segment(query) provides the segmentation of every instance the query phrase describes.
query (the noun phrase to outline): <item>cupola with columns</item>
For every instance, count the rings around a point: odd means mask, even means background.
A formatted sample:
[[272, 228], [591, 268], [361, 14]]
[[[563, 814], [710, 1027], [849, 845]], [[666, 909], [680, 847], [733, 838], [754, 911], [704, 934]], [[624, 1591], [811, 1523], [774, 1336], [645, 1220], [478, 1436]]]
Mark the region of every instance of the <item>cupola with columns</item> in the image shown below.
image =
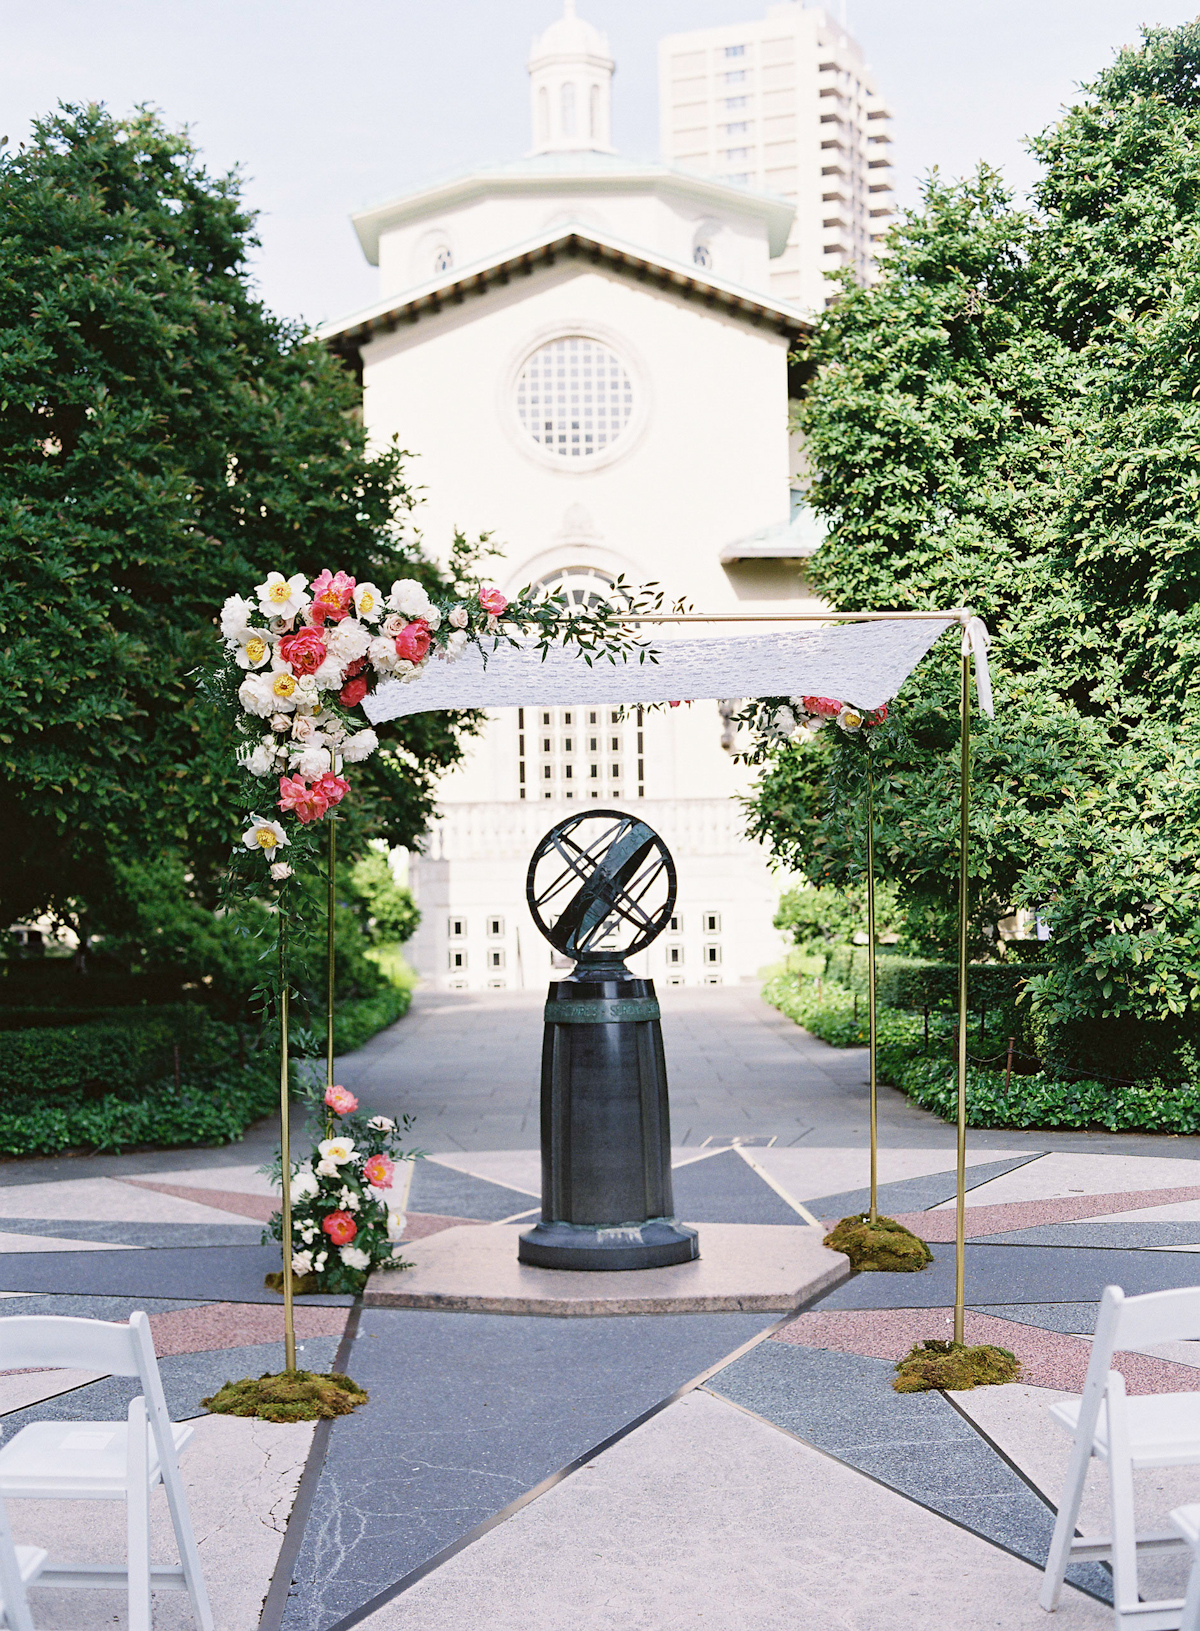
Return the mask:
[[615, 64], [609, 52], [606, 36], [576, 15], [575, 0], [564, 0], [564, 15], [533, 41], [529, 63], [533, 132], [532, 153], [615, 152], [611, 142], [611, 83]]

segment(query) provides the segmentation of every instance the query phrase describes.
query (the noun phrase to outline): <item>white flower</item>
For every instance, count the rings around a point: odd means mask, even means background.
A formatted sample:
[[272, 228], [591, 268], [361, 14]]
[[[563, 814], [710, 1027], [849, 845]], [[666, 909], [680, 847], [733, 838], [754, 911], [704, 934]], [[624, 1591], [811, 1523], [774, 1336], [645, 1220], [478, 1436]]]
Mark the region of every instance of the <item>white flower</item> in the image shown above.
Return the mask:
[[345, 1266], [353, 1270], [365, 1271], [370, 1268], [371, 1260], [368, 1253], [352, 1245], [339, 1248], [340, 1258]]
[[779, 735], [786, 738], [796, 729], [797, 721], [795, 716], [790, 708], [779, 708], [773, 715], [771, 721], [771, 729]]
[[294, 617], [305, 603], [303, 595], [308, 583], [301, 573], [285, 580], [280, 572], [270, 572], [263, 583], [255, 587], [262, 612], [269, 617], [284, 619]]
[[851, 733], [859, 730], [862, 726], [864, 717], [862, 713], [848, 706], [844, 706], [837, 717], [837, 724], [844, 730]]
[[452, 608], [448, 615], [448, 621], [451, 627], [458, 631], [468, 628], [469, 614], [467, 607], [460, 603]]
[[394, 640], [382, 635], [372, 640], [369, 650], [369, 657], [373, 667], [381, 674], [393, 674], [399, 661], [395, 648]]
[[425, 619], [431, 632], [437, 630], [441, 624], [442, 618], [441, 612], [431, 604], [429, 610], [425, 615]]
[[292, 728], [292, 721], [286, 713], [274, 713], [269, 720], [272, 731], [279, 733], [289, 732]]
[[249, 850], [261, 849], [269, 859], [275, 849], [281, 845], [287, 846], [291, 843], [284, 829], [278, 822], [252, 814], [250, 818], [252, 825], [242, 834], [242, 841]]
[[300, 1238], [305, 1245], [311, 1245], [316, 1238], [317, 1232], [315, 1226], [309, 1222], [302, 1222], [299, 1227]]
[[449, 662], [457, 661], [462, 655], [469, 641], [469, 635], [464, 632], [457, 632], [450, 635], [441, 653], [445, 660]]
[[231, 596], [225, 602], [222, 608], [220, 619], [220, 626], [222, 637], [230, 641], [239, 640], [246, 629], [254, 609], [252, 603], [239, 596]]
[[293, 704], [297, 711], [315, 714], [320, 710], [321, 702], [319, 690], [314, 681], [314, 676], [304, 676], [295, 682], [294, 700]]
[[311, 1251], [293, 1252], [292, 1261], [292, 1271], [295, 1276], [307, 1276], [313, 1272], [313, 1260]]
[[339, 1136], [321, 1141], [318, 1145], [318, 1150], [323, 1160], [331, 1161], [337, 1166], [350, 1161], [353, 1157], [355, 1146], [353, 1140], [343, 1136]]
[[286, 699], [277, 697], [272, 689], [276, 675], [268, 672], [249, 673], [239, 687], [238, 700], [245, 711], [257, 717], [266, 718], [280, 710], [294, 706]]
[[314, 1259], [313, 1264], [313, 1272], [322, 1272], [326, 1266], [327, 1260], [327, 1251], [322, 1250]]
[[259, 744], [249, 754], [243, 762], [251, 774], [260, 777], [270, 776], [274, 773], [276, 762], [276, 752], [272, 738], [269, 744]]
[[312, 781], [318, 779], [331, 768], [331, 755], [325, 748], [305, 748], [299, 751], [292, 749], [292, 770], [299, 773], [305, 780]]
[[347, 763], [357, 763], [366, 760], [379, 746], [376, 733], [369, 728], [347, 737], [342, 746], [342, 758]]
[[419, 582], [410, 579], [394, 581], [388, 603], [393, 611], [411, 620], [417, 618], [429, 619], [434, 610], [425, 590]]
[[405, 1213], [393, 1212], [388, 1213], [387, 1224], [387, 1236], [389, 1241], [394, 1243], [402, 1240], [406, 1227], [407, 1220]]
[[318, 1162], [315, 1170], [318, 1175], [325, 1177], [337, 1177], [339, 1174], [339, 1167], [337, 1163], [328, 1158], [324, 1158]]
[[270, 870], [271, 878], [276, 881], [283, 881], [293, 875], [293, 869], [288, 863], [278, 862], [271, 865]]
[[345, 682], [344, 670], [341, 664], [336, 661], [331, 657], [327, 657], [311, 677], [314, 685], [320, 690], [340, 690]]
[[234, 655], [236, 663], [244, 669], [253, 670], [261, 668], [271, 659], [272, 653], [271, 641], [266, 632], [258, 629], [248, 628], [241, 632]]
[[339, 1207], [344, 1210], [352, 1212], [360, 1210], [360, 1202], [358, 1196], [344, 1184], [339, 1195]]
[[291, 737], [294, 742], [302, 743], [306, 746], [317, 746], [322, 745], [320, 733], [316, 725], [310, 716], [304, 715], [297, 715], [291, 724]]
[[347, 665], [365, 656], [371, 643], [372, 635], [359, 621], [349, 618], [333, 626], [326, 632], [326, 643], [328, 654], [340, 664]]
[[353, 598], [358, 617], [374, 621], [378, 619], [383, 607], [383, 597], [380, 590], [372, 582], [364, 582], [356, 585]]
[[291, 1177], [290, 1189], [293, 1202], [316, 1196], [319, 1192], [319, 1185], [316, 1177], [311, 1168], [307, 1166], [301, 1166]]
[[394, 1130], [396, 1124], [391, 1118], [381, 1115], [376, 1115], [369, 1120], [368, 1125], [371, 1129], [387, 1132]]

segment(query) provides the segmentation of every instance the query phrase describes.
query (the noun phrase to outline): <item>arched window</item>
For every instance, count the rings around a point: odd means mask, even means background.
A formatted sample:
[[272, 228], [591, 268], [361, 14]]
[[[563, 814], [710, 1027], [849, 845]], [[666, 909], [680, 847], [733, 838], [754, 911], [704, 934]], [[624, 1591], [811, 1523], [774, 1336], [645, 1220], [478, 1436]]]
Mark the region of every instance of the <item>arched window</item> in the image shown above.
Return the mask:
[[568, 81], [561, 87], [561, 134], [566, 137], [573, 137], [577, 134], [576, 111], [576, 90], [573, 82]]
[[600, 139], [601, 94], [599, 85], [592, 85], [590, 92], [589, 123], [589, 136], [594, 141]]
[[550, 573], [535, 582], [532, 587], [535, 594], [550, 594], [563, 597], [571, 607], [594, 607], [611, 599], [615, 580], [600, 569], [588, 566], [570, 566]]
[[570, 335], [545, 343], [530, 355], [519, 372], [516, 384], [516, 407], [520, 425], [543, 450], [563, 458], [588, 458], [609, 448], [627, 428], [633, 409], [633, 385], [629, 373], [617, 355], [605, 344], [582, 335]]
[[549, 142], [550, 136], [550, 113], [548, 88], [543, 86], [539, 88], [537, 102], [537, 112], [539, 141], [544, 144]]
[[436, 275], [449, 271], [453, 265], [453, 257], [451, 249], [446, 245], [441, 245], [434, 251], [434, 269]]

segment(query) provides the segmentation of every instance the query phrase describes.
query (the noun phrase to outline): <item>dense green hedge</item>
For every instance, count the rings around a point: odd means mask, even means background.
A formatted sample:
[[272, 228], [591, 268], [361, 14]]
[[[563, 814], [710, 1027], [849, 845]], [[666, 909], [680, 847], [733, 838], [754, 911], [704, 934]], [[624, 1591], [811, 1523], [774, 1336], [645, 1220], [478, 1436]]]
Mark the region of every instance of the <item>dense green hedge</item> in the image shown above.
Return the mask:
[[[1091, 1128], [1184, 1134], [1200, 1133], [1200, 1082], [1173, 1083], [1155, 1079], [1126, 1084], [1090, 1079], [1072, 1080], [1044, 1071], [1029, 1075], [1014, 1074], [1006, 1091], [1004, 1071], [968, 1067], [967, 1125], [980, 1128]], [[917, 1104], [952, 1122], [957, 1116], [957, 1081], [948, 1016], [936, 1015], [930, 1029], [930, 1053], [924, 1052], [924, 1026], [921, 1016], [880, 1006], [877, 1011], [877, 1055], [880, 1079], [900, 1089]], [[866, 1005], [860, 1002], [855, 1016], [855, 992], [827, 981], [818, 994], [814, 982], [798, 982], [793, 974], [778, 974], [764, 985], [763, 997], [812, 1034], [836, 1047], [868, 1045]]]
[[[878, 1001], [894, 1009], [919, 1011], [957, 1005], [958, 995], [958, 971], [955, 963], [876, 952], [876, 981]], [[1042, 971], [1033, 963], [1004, 962], [971, 964], [968, 985], [971, 1012], [1015, 1004], [1029, 978]], [[864, 995], [868, 988], [868, 958], [866, 946], [839, 946], [829, 954], [825, 977]]]
[[375, 995], [344, 1003], [334, 1017], [334, 1043], [337, 1054], [348, 1053], [360, 1047], [378, 1032], [402, 1018], [411, 1006], [412, 988], [391, 986]]

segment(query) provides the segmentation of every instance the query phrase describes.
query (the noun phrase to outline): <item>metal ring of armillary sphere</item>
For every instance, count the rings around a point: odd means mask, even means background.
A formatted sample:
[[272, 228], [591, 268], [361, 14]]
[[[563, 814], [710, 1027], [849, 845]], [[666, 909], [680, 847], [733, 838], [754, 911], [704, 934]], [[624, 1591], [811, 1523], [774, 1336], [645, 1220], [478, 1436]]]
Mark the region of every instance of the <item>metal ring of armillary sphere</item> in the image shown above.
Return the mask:
[[536, 926], [557, 950], [579, 962], [628, 957], [648, 946], [668, 924], [676, 901], [676, 871], [664, 841], [643, 821], [617, 810], [586, 810], [559, 823], [544, 836], [533, 853], [527, 875], [527, 901]]

